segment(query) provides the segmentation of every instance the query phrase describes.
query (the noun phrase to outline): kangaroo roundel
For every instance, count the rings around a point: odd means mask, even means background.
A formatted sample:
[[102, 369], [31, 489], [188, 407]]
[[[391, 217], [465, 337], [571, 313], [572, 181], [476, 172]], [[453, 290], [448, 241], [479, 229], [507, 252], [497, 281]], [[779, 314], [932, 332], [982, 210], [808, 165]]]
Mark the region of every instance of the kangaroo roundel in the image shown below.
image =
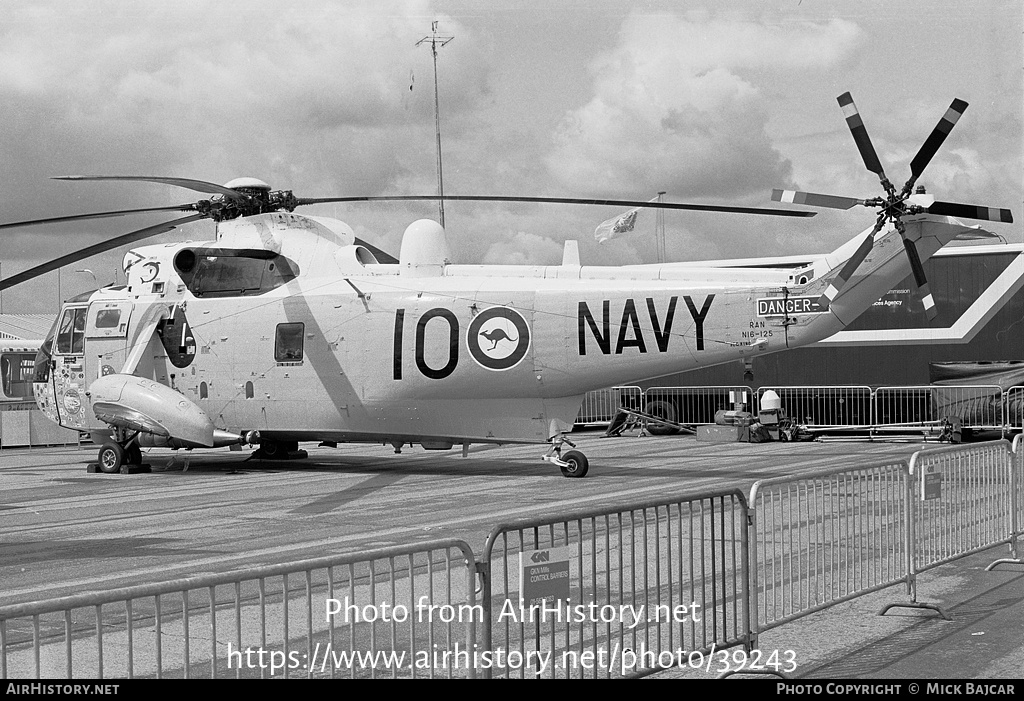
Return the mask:
[[478, 314], [470, 323], [467, 334], [467, 344], [469, 352], [476, 362], [485, 368], [492, 370], [507, 370], [517, 365], [527, 354], [530, 344], [530, 332], [526, 320], [519, 312], [507, 307], [491, 307]]

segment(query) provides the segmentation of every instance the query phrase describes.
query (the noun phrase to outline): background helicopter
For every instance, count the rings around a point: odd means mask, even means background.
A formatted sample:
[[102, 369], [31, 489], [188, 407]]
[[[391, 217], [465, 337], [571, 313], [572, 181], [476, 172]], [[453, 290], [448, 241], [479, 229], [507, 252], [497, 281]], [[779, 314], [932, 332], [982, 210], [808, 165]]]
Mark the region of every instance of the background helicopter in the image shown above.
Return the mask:
[[[338, 220], [292, 213], [299, 206], [338, 202], [435, 198], [431, 196], [301, 198], [248, 177], [220, 185], [197, 180], [141, 176], [70, 176], [63, 179], [152, 181], [213, 194], [210, 199], [162, 207], [111, 211], [17, 222], [2, 228], [170, 211], [188, 213], [55, 259], [0, 282], [0, 291], [90, 256], [206, 218], [217, 222], [216, 241], [139, 246], [125, 256], [126, 285], [106, 288], [69, 300], [37, 356], [34, 395], [44, 414], [64, 426], [92, 432], [100, 443], [100, 468], [110, 473], [141, 459], [140, 446], [189, 447], [257, 443], [268, 458], [293, 450], [301, 440], [418, 443], [430, 450], [482, 442], [551, 442], [546, 458], [570, 477], [585, 476], [589, 464], [582, 452], [560, 452], [585, 391], [805, 345], [838, 332], [912, 269], [926, 310], [934, 307], [920, 263], [953, 239], [980, 233], [952, 217], [1011, 222], [1010, 211], [941, 201], [913, 193], [915, 183], [967, 106], [956, 99], [911, 162], [911, 177], [899, 192], [887, 178], [849, 93], [838, 98], [867, 169], [879, 176], [885, 195], [867, 200], [776, 190], [775, 200], [846, 209], [858, 205], [878, 208], [875, 226], [801, 270], [655, 265], [586, 268], [568, 244], [561, 266], [453, 265], [444, 230], [435, 222], [421, 219], [407, 227], [397, 260], [355, 237], [351, 228]], [[811, 212], [678, 203], [473, 195], [446, 199], [553, 202], [797, 216]]]

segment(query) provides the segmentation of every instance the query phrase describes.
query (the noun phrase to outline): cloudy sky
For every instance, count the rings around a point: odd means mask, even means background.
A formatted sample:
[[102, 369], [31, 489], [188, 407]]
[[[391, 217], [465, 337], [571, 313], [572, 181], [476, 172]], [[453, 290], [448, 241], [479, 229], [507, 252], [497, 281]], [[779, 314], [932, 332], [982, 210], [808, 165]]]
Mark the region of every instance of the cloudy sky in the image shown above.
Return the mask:
[[[784, 187], [858, 197], [880, 194], [877, 178], [864, 168], [835, 97], [851, 90], [889, 177], [900, 186], [909, 174], [909, 162], [954, 97], [971, 105], [920, 180], [938, 199], [1011, 208], [1018, 224], [989, 227], [1012, 242], [1024, 241], [1022, 201], [1022, 7], [1019, 0], [931, 0], [782, 0], [770, 2], [601, 0], [286, 2], [211, 0], [156, 2], [0, 0], [0, 222], [195, 201], [197, 193], [155, 184], [67, 183], [49, 178], [69, 174], [177, 176], [222, 182], [247, 174], [306, 197], [432, 193], [437, 188], [432, 64], [429, 47], [416, 45], [438, 20], [440, 34], [456, 37], [438, 56], [445, 191], [451, 194], [553, 196], [649, 199], [662, 189], [675, 201], [770, 207], [771, 188]], [[558, 264], [565, 239], [579, 239], [584, 264], [655, 262], [654, 213], [642, 212], [635, 235], [598, 245], [593, 227], [619, 210], [576, 206], [449, 203], [444, 210], [455, 262]], [[667, 252], [670, 260], [780, 255], [829, 250], [871, 223], [871, 213], [860, 208], [804, 220], [724, 214], [666, 213]], [[152, 215], [0, 232], [0, 274], [9, 276], [47, 259], [161, 220]], [[301, 211], [343, 219], [370, 242], [397, 253], [404, 228], [416, 218], [437, 217], [436, 204], [325, 205]], [[60, 293], [65, 298], [94, 287], [90, 269], [101, 284], [112, 281], [124, 250], [88, 259], [61, 272]], [[53, 312], [57, 306], [57, 272], [3, 294], [3, 312]], [[213, 224], [199, 222], [152, 241], [213, 238]]]

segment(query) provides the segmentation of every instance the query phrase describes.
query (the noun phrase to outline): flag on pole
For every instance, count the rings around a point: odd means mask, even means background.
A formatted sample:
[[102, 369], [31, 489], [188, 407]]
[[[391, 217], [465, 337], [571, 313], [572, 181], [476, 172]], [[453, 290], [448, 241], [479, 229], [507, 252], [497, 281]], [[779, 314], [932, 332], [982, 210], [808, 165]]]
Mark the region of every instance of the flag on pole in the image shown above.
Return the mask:
[[[618, 216], [603, 222], [595, 229], [595, 237], [598, 243], [602, 243], [616, 236], [634, 231], [638, 215], [640, 208], [634, 208]], [[650, 202], [655, 202], [659, 199], [657, 197], [650, 199]]]

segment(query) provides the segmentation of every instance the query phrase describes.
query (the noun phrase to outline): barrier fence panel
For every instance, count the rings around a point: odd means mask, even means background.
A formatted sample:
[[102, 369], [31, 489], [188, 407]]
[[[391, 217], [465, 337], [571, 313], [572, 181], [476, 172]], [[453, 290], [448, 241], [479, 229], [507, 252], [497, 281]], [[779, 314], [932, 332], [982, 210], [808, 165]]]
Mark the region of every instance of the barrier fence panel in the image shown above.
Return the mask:
[[909, 580], [909, 557], [906, 537], [909, 479], [907, 462], [893, 461], [852, 469], [825, 470], [797, 478], [783, 477], [757, 481], [752, 488], [749, 503], [751, 516], [752, 619], [760, 632], [859, 595]]
[[[722, 386], [700, 386], [650, 387], [645, 392], [646, 412], [675, 423], [688, 424], [714, 424], [716, 412], [720, 410], [732, 410], [735, 403], [744, 403], [750, 411], [754, 401], [754, 394], [750, 386], [730, 385]], [[651, 432], [661, 432], [652, 422], [648, 427]]]
[[475, 599], [476, 573], [472, 550], [461, 540], [441, 541], [296, 562], [0, 607], [0, 674], [3, 678], [206, 677], [430, 677], [475, 676], [475, 668], [456, 654], [473, 649], [483, 610]]
[[643, 410], [643, 392], [639, 386], [618, 386], [615, 387], [591, 391], [586, 393], [575, 423], [577, 424], [606, 423], [610, 422], [620, 406]]
[[1008, 430], [1024, 430], [1024, 386], [1015, 386], [1009, 388], [1005, 394], [1003, 399], [1004, 413], [1004, 424]]
[[965, 555], [1012, 541], [1012, 511], [1015, 507], [1014, 502], [1010, 444], [1006, 441], [994, 441], [966, 446], [957, 446], [919, 451], [910, 460], [915, 506], [911, 530], [912, 541], [915, 547], [914, 572], [920, 572]]
[[[490, 617], [483, 636], [485, 649], [502, 658], [487, 673], [496, 677], [595, 678], [638, 676], [656, 669], [695, 662], [715, 649], [748, 643], [746, 517], [748, 512], [742, 492], [734, 490], [681, 496], [631, 504], [620, 509], [577, 512], [550, 519], [524, 520], [497, 525], [488, 537], [483, 560], [488, 572], [484, 598]], [[547, 578], [558, 586], [546, 592], [536, 590], [534, 560], [544, 564], [540, 579]], [[527, 581], [520, 585], [520, 567], [526, 565]]]
[[782, 406], [789, 418], [809, 428], [840, 428], [870, 427], [872, 419], [872, 389], [867, 386], [792, 386], [770, 387], [765, 386], [758, 389], [758, 406], [765, 391], [772, 390], [779, 395]]
[[930, 386], [882, 387], [875, 390], [875, 424], [879, 429], [934, 426], [946, 420], [958, 418], [964, 428], [987, 429], [1002, 429], [1004, 421], [1003, 414], [1003, 393], [998, 385], [949, 386], [930, 385]]

